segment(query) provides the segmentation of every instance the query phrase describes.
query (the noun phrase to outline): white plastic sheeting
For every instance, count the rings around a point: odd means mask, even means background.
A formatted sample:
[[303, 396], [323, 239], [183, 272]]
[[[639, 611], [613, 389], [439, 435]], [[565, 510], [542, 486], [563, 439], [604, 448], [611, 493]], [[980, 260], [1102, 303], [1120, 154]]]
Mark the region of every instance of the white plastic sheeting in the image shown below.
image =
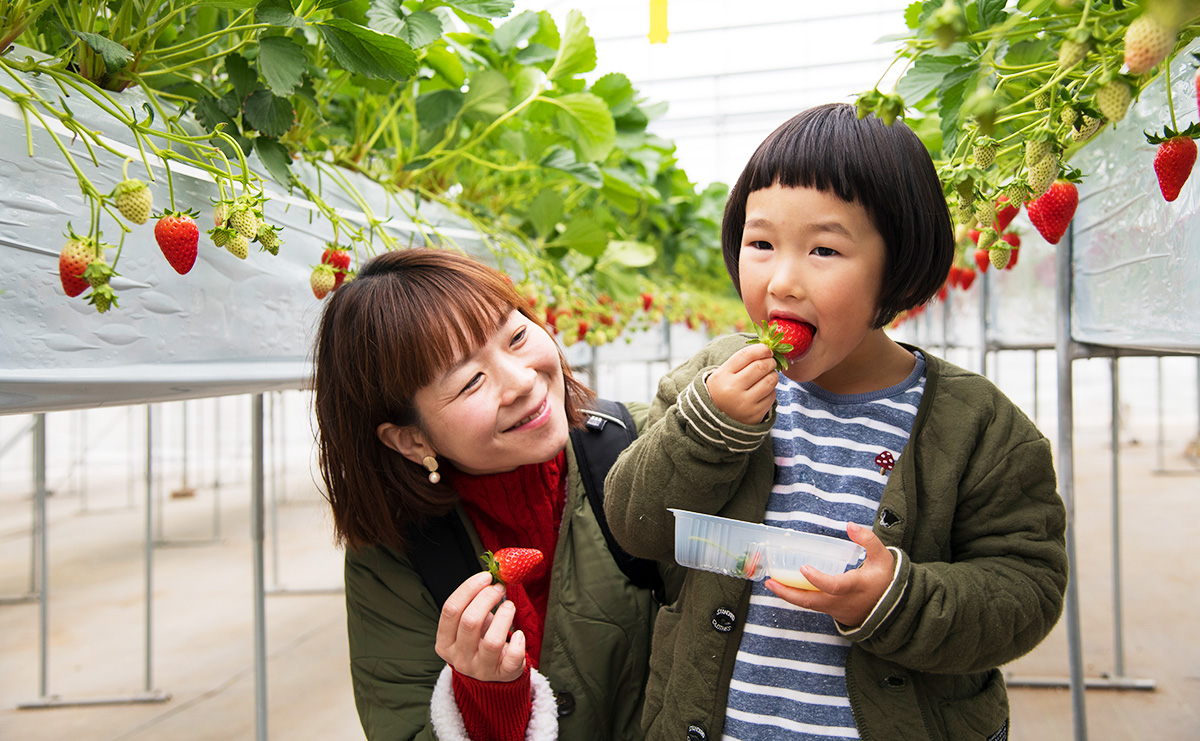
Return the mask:
[[[267, 190], [266, 221], [284, 227], [279, 256], [255, 250], [243, 261], [211, 243], [203, 232], [212, 226], [211, 209], [218, 190], [205, 173], [172, 163], [177, 207], [198, 209], [201, 234], [198, 260], [188, 275], [180, 276], [167, 264], [153, 238], [153, 219], [127, 233], [113, 285], [121, 305], [101, 315], [81, 299], [64, 295], [58, 276], [58, 256], [69, 221], [79, 233], [87, 232], [90, 212], [72, 172], [46, 130], [33, 123], [33, 157], [28, 155], [24, 124], [17, 106], [4, 98], [0, 102], [0, 413], [40, 412], [298, 388], [307, 384], [312, 336], [321, 306], [309, 289], [309, 276], [333, 230], [329, 222], [314, 214], [312, 205], [272, 184]], [[423, 244], [424, 238], [396, 199], [365, 178], [346, 173], [377, 217], [392, 217], [386, 228], [404, 244]], [[123, 158], [96, 147], [99, 167], [93, 165], [84, 144], [52, 123], [83, 171], [101, 192], [111, 189], [121, 178]], [[138, 153], [130, 131], [76, 94], [68, 102], [77, 119], [135, 158]], [[442, 226], [437, 233], [472, 251], [483, 250], [477, 234], [422, 204], [422, 216]], [[365, 223], [362, 209], [326, 179], [320, 189], [327, 201], [349, 220]], [[156, 182], [151, 183], [156, 211], [170, 206], [162, 163], [152, 158]], [[47, 79], [22, 78], [54, 102], [63, 93]], [[145, 117], [140, 93], [117, 94], [126, 109]], [[105, 241], [116, 245], [121, 232], [108, 215], [101, 216]], [[129, 176], [148, 180], [138, 158], [129, 165]], [[317, 189], [316, 174], [296, 164], [301, 176]]]

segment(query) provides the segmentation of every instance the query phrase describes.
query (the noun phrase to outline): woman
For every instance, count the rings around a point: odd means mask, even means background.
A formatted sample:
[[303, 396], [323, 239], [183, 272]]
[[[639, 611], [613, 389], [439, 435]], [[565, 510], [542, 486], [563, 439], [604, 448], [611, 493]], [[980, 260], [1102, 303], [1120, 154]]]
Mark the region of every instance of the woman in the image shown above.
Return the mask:
[[[503, 274], [454, 252], [416, 248], [379, 255], [330, 297], [320, 322], [315, 351], [315, 383], [320, 465], [339, 542], [346, 546], [345, 580], [353, 687], [361, 722], [369, 739], [641, 739], [640, 714], [656, 601], [648, 590], [635, 587], [618, 568], [585, 495], [568, 434], [583, 418], [592, 393], [573, 377], [558, 346]], [[417, 565], [444, 556], [431, 544], [424, 527], [453, 511], [477, 553], [512, 546], [539, 548], [546, 567], [526, 583], [506, 589], [482, 572], [468, 578], [449, 595], [441, 609]], [[645, 405], [630, 408], [640, 427], [645, 418]]]

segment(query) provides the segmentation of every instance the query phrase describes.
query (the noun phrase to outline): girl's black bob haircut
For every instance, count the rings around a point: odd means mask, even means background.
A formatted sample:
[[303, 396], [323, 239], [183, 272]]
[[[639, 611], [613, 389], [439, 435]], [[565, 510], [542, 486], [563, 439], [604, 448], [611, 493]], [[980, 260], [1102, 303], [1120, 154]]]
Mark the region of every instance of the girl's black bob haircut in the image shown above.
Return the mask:
[[924, 304], [936, 294], [945, 281], [954, 256], [953, 229], [944, 194], [929, 153], [917, 136], [900, 121], [887, 125], [873, 115], [859, 120], [854, 105], [829, 104], [807, 109], [781, 125], [762, 142], [745, 167], [728, 197], [722, 224], [722, 248], [727, 269], [740, 296], [739, 261], [749, 193], [779, 184], [785, 187], [810, 187], [863, 206], [886, 244], [885, 276], [873, 327], [883, 328], [902, 312]]

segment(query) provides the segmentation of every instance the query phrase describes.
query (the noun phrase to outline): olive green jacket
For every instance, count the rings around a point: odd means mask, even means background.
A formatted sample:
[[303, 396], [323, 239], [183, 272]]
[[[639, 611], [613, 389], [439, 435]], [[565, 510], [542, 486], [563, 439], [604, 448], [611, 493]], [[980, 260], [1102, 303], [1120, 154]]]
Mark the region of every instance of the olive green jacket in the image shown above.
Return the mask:
[[[539, 672], [553, 689], [550, 705], [560, 739], [642, 740], [640, 723], [652, 627], [658, 604], [647, 590], [633, 586], [615, 564], [586, 496], [571, 445], [566, 446], [570, 476], [554, 560]], [[345, 574], [348, 628], [353, 690], [361, 722], [368, 739], [390, 741], [457, 737], [431, 721], [431, 696], [446, 664], [434, 651], [439, 609], [407, 558], [389, 547], [370, 547], [346, 553]], [[629, 404], [630, 411], [639, 427], [645, 425], [646, 405]], [[472, 524], [459, 510], [478, 552], [484, 552]], [[534, 725], [538, 719], [539, 676], [534, 678]], [[554, 738], [542, 725], [541, 734], [531, 732], [526, 738]]]
[[[1004, 730], [1008, 717], [1007, 695], [998, 667], [1028, 652], [1046, 636], [1061, 614], [1068, 570], [1065, 546], [1065, 509], [1057, 492], [1049, 441], [989, 380], [926, 354], [927, 381], [909, 441], [889, 476], [872, 530], [898, 557], [895, 581], [861, 627], [838, 626], [852, 643], [845, 676], [856, 723], [863, 739], [986, 739]], [[716, 340], [661, 381], [645, 433], [618, 458], [607, 479], [606, 515], [615, 536], [633, 556], [673, 559], [673, 519], [668, 506], [761, 523], [772, 488], [775, 468], [770, 433], [775, 413], [758, 425], [740, 424], [715, 409], [702, 378], [745, 344], [745, 335]], [[730, 682], [750, 597], [750, 581], [689, 569], [678, 602], [661, 610], [655, 629], [645, 713], [647, 740], [720, 739]]]

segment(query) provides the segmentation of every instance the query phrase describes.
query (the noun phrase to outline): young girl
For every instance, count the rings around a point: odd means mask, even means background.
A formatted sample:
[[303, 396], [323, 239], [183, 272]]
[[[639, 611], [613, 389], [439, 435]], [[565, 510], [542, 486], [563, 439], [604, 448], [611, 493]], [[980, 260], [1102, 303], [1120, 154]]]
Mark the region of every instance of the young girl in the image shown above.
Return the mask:
[[1049, 441], [989, 380], [889, 338], [883, 328], [900, 312], [930, 300], [945, 278], [954, 250], [948, 210], [928, 152], [907, 126], [859, 118], [849, 105], [828, 105], [804, 111], [770, 134], [751, 158], [727, 200], [722, 239], [727, 268], [753, 321], [780, 319], [807, 324], [814, 334], [809, 349], [779, 374], [770, 350], [739, 335], [719, 339], [661, 380], [645, 433], [619, 459], [607, 478], [607, 515], [614, 534], [630, 554], [673, 559], [673, 507], [850, 539], [867, 550], [862, 567], [838, 576], [803, 569], [814, 591], [690, 570], [678, 603], [662, 609], [656, 625], [644, 721], [648, 739], [934, 739], [1006, 739], [1009, 707], [999, 666], [1028, 652], [1046, 636], [1060, 615], [1067, 576], [1065, 510], [1057, 493]]

